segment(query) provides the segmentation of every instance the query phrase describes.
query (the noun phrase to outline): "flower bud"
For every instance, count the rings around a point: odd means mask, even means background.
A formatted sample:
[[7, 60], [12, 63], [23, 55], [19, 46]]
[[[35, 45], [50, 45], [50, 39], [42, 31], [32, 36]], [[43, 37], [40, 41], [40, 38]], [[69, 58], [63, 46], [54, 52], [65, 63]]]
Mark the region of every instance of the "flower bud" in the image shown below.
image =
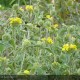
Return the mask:
[[27, 75], [30, 75], [30, 71], [28, 70], [24, 70], [24, 72], [23, 73]]
[[22, 46], [24, 49], [31, 45], [31, 44], [30, 40], [26, 39], [23, 39], [22, 42]]
[[14, 4], [12, 7], [12, 9], [17, 10], [18, 10], [19, 6], [18, 4]]
[[37, 45], [43, 45], [43, 42], [41, 41], [37, 41]]
[[53, 68], [59, 68], [60, 67], [60, 63], [56, 62], [53, 62], [52, 64]]
[[11, 39], [11, 38], [10, 34], [6, 33], [2, 36], [2, 40], [6, 41], [10, 41]]

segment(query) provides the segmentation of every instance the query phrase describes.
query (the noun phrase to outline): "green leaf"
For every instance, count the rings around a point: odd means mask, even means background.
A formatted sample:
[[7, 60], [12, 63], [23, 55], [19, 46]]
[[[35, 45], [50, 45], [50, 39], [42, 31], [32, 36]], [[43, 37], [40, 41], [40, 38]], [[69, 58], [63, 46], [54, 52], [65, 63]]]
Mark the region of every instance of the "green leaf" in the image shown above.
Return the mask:
[[15, 41], [12, 39], [9, 41], [12, 47], [14, 48], [15, 46]]
[[38, 67], [36, 71], [38, 75], [41, 75], [45, 73], [45, 69], [44, 71], [42, 68]]
[[[0, 21], [0, 27], [5, 23], [2, 21]], [[2, 16], [1, 14], [0, 16]], [[2, 12], [2, 14], [3, 14], [3, 13]]]
[[1, 42], [0, 44], [0, 51], [1, 53], [4, 49], [4, 46]]
[[47, 48], [45, 48], [48, 52], [53, 53], [52, 50], [46, 47]]
[[16, 0], [12, 0], [9, 4], [10, 5], [12, 5], [15, 1]]

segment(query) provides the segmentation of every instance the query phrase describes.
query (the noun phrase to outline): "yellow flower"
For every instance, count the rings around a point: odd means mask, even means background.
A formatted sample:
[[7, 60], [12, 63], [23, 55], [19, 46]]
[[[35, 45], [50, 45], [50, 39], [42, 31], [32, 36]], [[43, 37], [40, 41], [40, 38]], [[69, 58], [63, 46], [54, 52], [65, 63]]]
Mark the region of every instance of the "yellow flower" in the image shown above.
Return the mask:
[[23, 12], [25, 10], [21, 7], [18, 9]]
[[70, 49], [75, 49], [76, 51], [77, 47], [77, 46], [73, 44], [70, 44]]
[[49, 37], [47, 38], [42, 38], [41, 40], [50, 44], [53, 44], [53, 40]]
[[46, 15], [46, 18], [52, 20], [52, 17], [50, 15]]
[[30, 75], [30, 71], [28, 70], [24, 70], [24, 72], [23, 73], [27, 75]]
[[54, 24], [53, 26], [55, 29], [58, 28], [59, 25], [58, 24]]
[[26, 5], [26, 10], [31, 11], [33, 11], [33, 6], [31, 5]]
[[12, 18], [8, 19], [10, 20], [10, 23], [11, 25], [22, 24], [22, 19], [17, 17]]
[[53, 40], [49, 37], [48, 36], [47, 41], [49, 44], [53, 44]]
[[63, 51], [68, 51], [72, 49], [77, 50], [77, 46], [73, 44], [64, 44], [62, 50]]
[[63, 51], [69, 51], [69, 44], [64, 44], [62, 50]]

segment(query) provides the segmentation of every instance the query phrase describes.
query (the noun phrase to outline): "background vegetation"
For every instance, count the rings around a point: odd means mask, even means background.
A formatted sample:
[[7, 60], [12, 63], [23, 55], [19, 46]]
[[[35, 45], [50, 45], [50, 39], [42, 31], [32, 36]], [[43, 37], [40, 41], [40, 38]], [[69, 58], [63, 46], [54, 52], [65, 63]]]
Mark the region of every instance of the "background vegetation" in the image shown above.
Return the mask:
[[[74, 75], [72, 74], [80, 75], [80, 31], [80, 4], [78, 1], [72, 0], [54, 0], [53, 4], [51, 0], [0, 0], [0, 44], [0, 74], [18, 74], [18, 75], [22, 74], [31, 75], [35, 74], [40, 75], [64, 75]], [[20, 18], [18, 19], [16, 21], [16, 18]], [[13, 22], [17, 21], [16, 22], [16, 23]], [[28, 5], [29, 7], [26, 6]], [[71, 48], [70, 46], [71, 44]]]

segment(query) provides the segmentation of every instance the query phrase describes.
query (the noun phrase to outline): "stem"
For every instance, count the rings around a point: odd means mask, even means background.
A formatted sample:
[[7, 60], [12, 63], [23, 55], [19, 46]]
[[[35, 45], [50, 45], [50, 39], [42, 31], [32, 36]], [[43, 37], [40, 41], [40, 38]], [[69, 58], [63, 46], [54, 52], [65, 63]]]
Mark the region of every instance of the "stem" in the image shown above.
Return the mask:
[[22, 71], [24, 62], [25, 57], [25, 53], [24, 52], [23, 59], [21, 65], [20, 73]]
[[33, 1], [30, 0], [30, 4], [31, 6], [31, 2]]
[[56, 62], [56, 55], [54, 53], [54, 62]]
[[18, 0], [18, 4], [20, 5], [20, 0]]
[[13, 26], [12, 31], [12, 37], [15, 43], [14, 49], [15, 51], [16, 45], [16, 32]]
[[30, 39], [30, 30], [28, 30], [28, 33], [27, 38]]
[[46, 29], [46, 37], [48, 37], [48, 29]]

